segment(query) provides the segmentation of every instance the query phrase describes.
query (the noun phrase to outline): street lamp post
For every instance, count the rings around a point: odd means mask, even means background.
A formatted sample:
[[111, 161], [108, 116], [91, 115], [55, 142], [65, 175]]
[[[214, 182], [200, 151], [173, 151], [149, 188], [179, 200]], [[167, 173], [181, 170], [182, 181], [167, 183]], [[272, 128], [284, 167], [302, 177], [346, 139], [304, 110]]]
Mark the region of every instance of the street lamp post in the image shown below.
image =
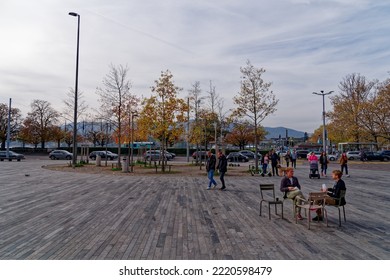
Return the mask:
[[333, 93], [333, 91], [330, 91], [326, 93], [323, 92], [325, 91], [321, 91], [321, 93], [313, 92], [313, 94], [320, 95], [322, 96], [323, 104], [323, 113], [322, 111], [323, 119], [323, 152], [326, 152], [326, 135], [325, 118], [325, 95], [329, 95]]
[[79, 44], [80, 24], [80, 15], [74, 12], [69, 12], [69, 16], [74, 16], [78, 18], [77, 37], [77, 42], [76, 63], [76, 69], [75, 90], [74, 111], [74, 115], [73, 136], [73, 156], [72, 163], [74, 169], [77, 163], [77, 112], [78, 92], [78, 74], [79, 54]]
[[133, 143], [134, 127], [134, 118], [138, 116], [137, 112], [131, 112], [131, 154], [130, 167], [131, 165], [130, 169], [132, 173], [133, 171]]

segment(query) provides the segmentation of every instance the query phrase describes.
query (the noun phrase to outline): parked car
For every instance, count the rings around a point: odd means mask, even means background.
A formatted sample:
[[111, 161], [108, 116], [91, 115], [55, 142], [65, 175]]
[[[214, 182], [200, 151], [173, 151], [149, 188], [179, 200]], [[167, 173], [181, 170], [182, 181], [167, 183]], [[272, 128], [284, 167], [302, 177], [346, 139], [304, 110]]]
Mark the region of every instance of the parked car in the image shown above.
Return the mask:
[[390, 150], [384, 150], [380, 152], [383, 156], [384, 155], [390, 156]]
[[207, 157], [207, 152], [205, 151], [195, 151], [192, 155], [193, 159], [199, 158], [202, 159], [206, 159]]
[[65, 150], [54, 150], [49, 153], [49, 158], [53, 160], [57, 160], [62, 159], [71, 160], [73, 157], [72, 153], [69, 152]]
[[[337, 160], [337, 156], [333, 154], [327, 154], [327, 157], [329, 161], [335, 161]], [[319, 160], [322, 153], [323, 152], [318, 151], [314, 151], [315, 156], [317, 156], [318, 160]], [[309, 158], [311, 152], [309, 152], [306, 157]]]
[[172, 156], [172, 159], [176, 157], [176, 154], [172, 152], [166, 151], [164, 151]]
[[8, 158], [7, 157], [7, 151], [0, 151], [0, 161], [4, 161], [2, 160], [7, 159], [10, 161], [14, 160], [21, 161], [21, 159], [25, 159], [25, 156], [23, 154], [19, 154], [12, 151], [9, 151]]
[[[254, 159], [255, 157], [255, 153], [253, 151], [247, 150], [242, 150], [238, 152], [242, 154], [243, 154], [243, 155], [248, 157], [250, 159]], [[258, 157], [261, 161], [262, 155], [262, 154], [258, 152]]]
[[331, 161], [336, 161], [337, 160], [337, 156], [333, 154], [328, 154], [327, 156], [330, 162]]
[[307, 155], [306, 158], [307, 156], [307, 160], [309, 158], [312, 152], [314, 153], [314, 154], [318, 159], [318, 161], [321, 155], [321, 152], [317, 151], [310, 151]]
[[249, 160], [249, 158], [241, 153], [239, 152], [232, 152], [227, 156], [227, 160], [231, 162], [248, 162]]
[[[145, 161], [149, 161], [152, 160], [152, 161], [161, 160], [162, 158], [162, 154], [160, 150], [149, 150], [144, 153], [144, 157]], [[169, 160], [170, 160], [173, 158], [171, 154], [165, 151], [164, 154], [164, 159]]]
[[100, 156], [102, 160], [107, 158], [107, 160], [114, 160], [118, 158], [118, 154], [113, 153], [109, 151], [94, 151], [89, 154], [89, 158], [93, 160], [96, 160], [97, 156]]
[[255, 157], [255, 153], [249, 150], [242, 150], [238, 152], [246, 156], [251, 159], [254, 159]]
[[390, 154], [389, 156], [382, 154], [384, 153], [374, 152], [365, 152], [366, 159], [369, 161], [376, 160], [385, 161], [389, 161], [390, 159]]
[[380, 154], [383, 158], [384, 161], [390, 161], [390, 150], [383, 150], [385, 151], [381, 151]]
[[351, 160], [360, 159], [360, 151], [348, 151], [346, 154], [348, 160]]
[[303, 158], [303, 159], [307, 158], [308, 153], [309, 155], [309, 150], [298, 150], [296, 151], [297, 155], [298, 160], [299, 159]]

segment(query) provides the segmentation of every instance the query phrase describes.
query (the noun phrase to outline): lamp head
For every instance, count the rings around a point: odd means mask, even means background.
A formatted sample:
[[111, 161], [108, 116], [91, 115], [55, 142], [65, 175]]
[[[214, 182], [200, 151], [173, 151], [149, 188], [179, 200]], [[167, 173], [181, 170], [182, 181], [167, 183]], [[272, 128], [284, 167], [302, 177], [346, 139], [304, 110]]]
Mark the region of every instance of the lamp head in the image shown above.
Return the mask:
[[79, 16], [77, 13], [73, 12], [69, 12], [69, 15], [77, 17], [78, 16]]

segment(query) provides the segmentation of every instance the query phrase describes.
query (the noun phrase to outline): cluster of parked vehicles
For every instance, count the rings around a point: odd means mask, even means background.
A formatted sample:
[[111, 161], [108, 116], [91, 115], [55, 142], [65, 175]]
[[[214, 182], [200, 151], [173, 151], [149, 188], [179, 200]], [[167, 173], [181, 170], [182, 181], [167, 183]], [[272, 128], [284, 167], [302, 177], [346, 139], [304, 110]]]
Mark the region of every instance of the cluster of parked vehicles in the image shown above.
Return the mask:
[[[255, 158], [255, 153], [249, 150], [240, 150], [242, 151], [234, 152], [230, 152], [227, 156], [227, 160], [230, 162], [247, 162], [250, 160]], [[197, 159], [198, 158], [203, 160], [207, 158], [207, 152], [205, 151], [197, 151], [192, 154], [193, 159]], [[260, 160], [262, 156], [260, 153], [259, 153], [258, 154]]]
[[[364, 153], [363, 153], [360, 151], [350, 151], [346, 152], [346, 155], [349, 160], [356, 160], [371, 161], [375, 160], [384, 161], [390, 161], [390, 150], [383, 150], [385, 151], [378, 152], [364, 151]], [[363, 159], [362, 157], [363, 155]]]
[[[390, 161], [390, 150], [382, 150], [384, 151], [377, 152], [365, 151], [363, 154], [362, 151], [351, 151], [345, 152], [348, 160], [379, 161]], [[143, 159], [146, 161], [171, 160], [175, 158], [177, 154], [166, 151], [163, 152], [159, 150], [146, 150], [143, 155]], [[227, 156], [228, 162], [247, 162], [250, 160], [255, 159], [255, 152], [248, 150], [230, 152]], [[103, 151], [94, 151], [89, 154], [90, 160], [95, 160], [99, 155], [102, 159], [113, 160], [118, 159], [118, 154], [108, 151], [101, 150]], [[54, 150], [49, 153], [49, 158], [53, 160], [72, 160], [73, 154], [65, 150]], [[0, 161], [8, 160], [11, 161], [13, 160], [20, 161], [26, 157], [23, 155], [10, 150], [7, 157], [7, 151], [0, 151]], [[207, 159], [207, 151], [197, 151], [192, 154], [192, 159], [199, 159], [203, 160]], [[311, 151], [307, 150], [297, 150], [297, 159], [306, 159], [310, 155]], [[336, 161], [340, 155], [331, 154], [326, 155], [330, 161]], [[318, 158], [321, 156], [321, 152], [315, 151], [313, 152]], [[279, 152], [279, 157], [284, 157], [287, 152]], [[259, 160], [261, 160], [262, 156], [259, 152], [258, 155]]]

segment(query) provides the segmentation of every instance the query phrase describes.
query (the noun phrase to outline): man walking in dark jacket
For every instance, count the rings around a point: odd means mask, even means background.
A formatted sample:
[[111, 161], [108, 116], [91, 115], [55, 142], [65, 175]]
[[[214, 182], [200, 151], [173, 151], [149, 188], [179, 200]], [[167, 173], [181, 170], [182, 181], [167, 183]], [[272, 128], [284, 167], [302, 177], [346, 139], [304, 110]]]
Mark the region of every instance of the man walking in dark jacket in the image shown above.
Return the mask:
[[220, 176], [220, 179], [222, 183], [222, 188], [221, 186], [220, 190], [225, 190], [226, 188], [225, 183], [224, 176], [227, 171], [227, 160], [226, 156], [221, 152], [223, 151], [219, 151], [218, 156], [219, 161], [218, 164], [217, 168], [219, 172]]
[[271, 152], [271, 157], [270, 155], [271, 160], [272, 170], [272, 174], [274, 177], [276, 173], [276, 176], [279, 176], [278, 171], [278, 167], [277, 167], [279, 163], [279, 157], [277, 153], [273, 150]]

